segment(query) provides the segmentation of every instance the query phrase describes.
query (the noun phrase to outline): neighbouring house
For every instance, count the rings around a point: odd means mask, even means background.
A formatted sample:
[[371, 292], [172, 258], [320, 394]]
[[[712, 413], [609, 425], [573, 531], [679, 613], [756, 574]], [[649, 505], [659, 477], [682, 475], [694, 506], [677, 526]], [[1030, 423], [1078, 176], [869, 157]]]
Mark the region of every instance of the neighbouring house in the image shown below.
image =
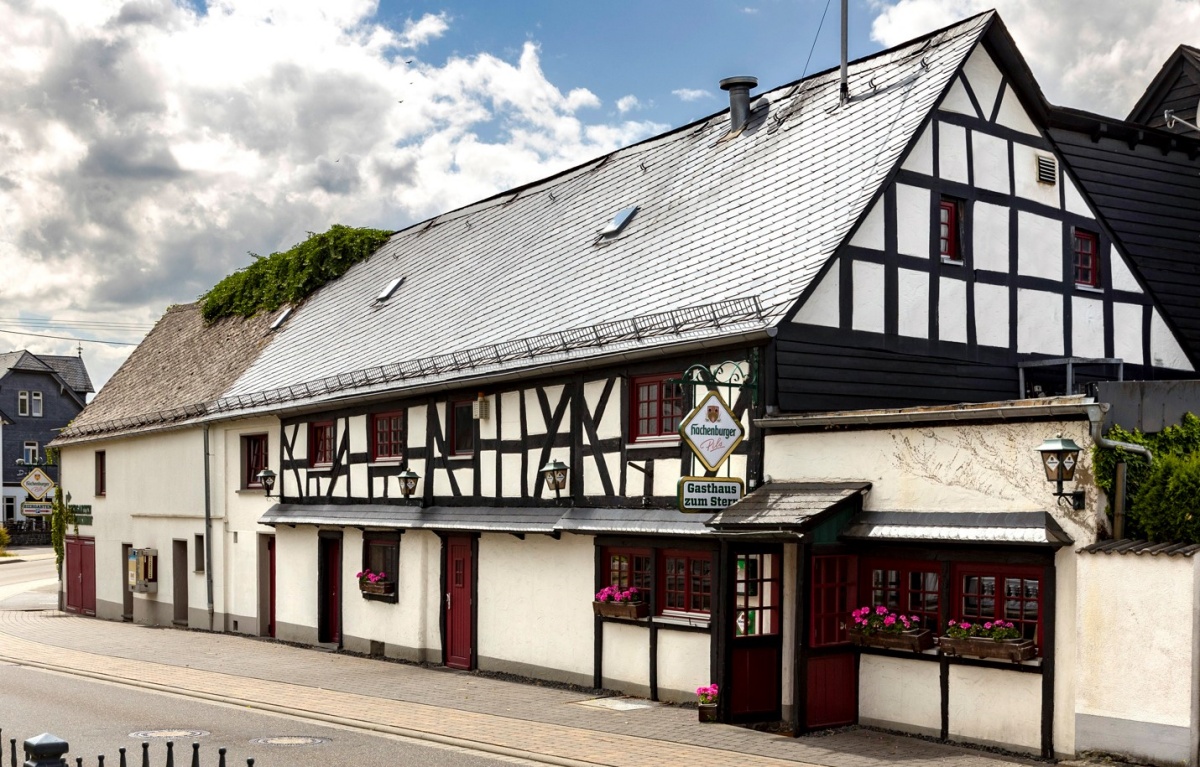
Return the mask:
[[36, 466], [55, 482], [59, 479], [57, 466], [46, 464], [45, 446], [85, 407], [87, 395], [95, 391], [81, 356], [38, 355], [24, 349], [0, 354], [0, 445], [0, 474], [3, 486], [2, 522], [15, 530], [47, 515], [49, 495], [43, 500], [31, 497], [20, 482]]
[[[1083, 126], [1107, 124], [1125, 143], [1130, 124], [1048, 106], [997, 14], [985, 13], [850, 65], [846, 100], [834, 70], [752, 96], [753, 78], [729, 78], [730, 109], [553, 176], [398, 231], [380, 250], [293, 308], [205, 325], [197, 305], [173, 307], [60, 439], [66, 486], [82, 499], [93, 485], [94, 523], [73, 542], [95, 549], [93, 591], [68, 589], [67, 604], [102, 617], [251, 633], [371, 654], [618, 689], [663, 700], [690, 700], [697, 685], [718, 682], [723, 721], [786, 720], [795, 732], [858, 721], [1052, 755], [1076, 752], [1080, 669], [1076, 554], [1104, 536], [1104, 498], [1089, 482], [1087, 448], [1099, 440], [1106, 403], [1081, 390], [1101, 381], [1191, 379], [1200, 353], [1191, 334], [1189, 303], [1151, 263], [1160, 251], [1141, 242], [1072, 147]], [[1019, 663], [852, 647], [847, 630], [851, 609], [872, 602], [912, 611], [938, 629], [950, 618], [1011, 617], [1031, 655]], [[1080, 445], [1081, 508], [1056, 503], [1036, 449], [1059, 432]], [[1143, 143], [1194, 172], [1198, 141], [1140, 125], [1134, 164]], [[605, 586], [642, 589], [646, 604], [620, 617], [592, 604]], [[694, 417], [709, 441], [695, 452], [680, 440], [680, 426]], [[722, 492], [737, 480], [748, 493], [733, 505]], [[695, 494], [693, 512], [680, 511], [683, 490]]]

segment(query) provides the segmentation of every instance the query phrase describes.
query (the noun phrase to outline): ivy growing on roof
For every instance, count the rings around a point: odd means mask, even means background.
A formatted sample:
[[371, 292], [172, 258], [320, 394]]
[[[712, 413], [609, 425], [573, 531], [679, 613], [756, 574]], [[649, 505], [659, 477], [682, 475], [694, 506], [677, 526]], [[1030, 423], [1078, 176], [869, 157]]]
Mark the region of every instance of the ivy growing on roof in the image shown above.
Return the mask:
[[1129, 431], [1117, 426], [1112, 427], [1106, 435], [1109, 439], [1147, 446], [1155, 456], [1152, 465], [1143, 458], [1119, 449], [1093, 448], [1093, 461], [1096, 483], [1112, 497], [1116, 463], [1123, 460], [1127, 463], [1126, 485], [1128, 520], [1127, 537], [1148, 539], [1155, 542], [1200, 543], [1200, 418], [1187, 412], [1179, 425], [1168, 427], [1157, 433], [1145, 434], [1137, 430]]
[[286, 304], [296, 304], [328, 282], [338, 278], [353, 265], [367, 258], [386, 242], [391, 233], [384, 230], [333, 225], [328, 231], [320, 234], [310, 233], [307, 239], [287, 250], [264, 257], [251, 253], [255, 260], [250, 265], [227, 276], [201, 297], [203, 318], [209, 322], [232, 316], [250, 317], [260, 312], [271, 312]]

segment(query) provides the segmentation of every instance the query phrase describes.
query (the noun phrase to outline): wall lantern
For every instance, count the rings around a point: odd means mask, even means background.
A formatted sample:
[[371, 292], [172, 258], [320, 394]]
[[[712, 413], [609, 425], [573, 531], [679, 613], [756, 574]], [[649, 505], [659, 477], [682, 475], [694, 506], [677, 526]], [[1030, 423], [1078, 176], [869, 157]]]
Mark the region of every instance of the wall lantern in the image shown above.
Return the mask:
[[1084, 508], [1084, 491], [1063, 492], [1063, 482], [1074, 482], [1074, 475], [1078, 462], [1079, 453], [1081, 449], [1074, 441], [1059, 434], [1055, 438], [1045, 440], [1037, 450], [1041, 453], [1043, 466], [1048, 481], [1056, 483], [1057, 489], [1054, 494], [1059, 498], [1059, 504], [1063, 503], [1064, 499], [1069, 499], [1070, 507], [1077, 510]]
[[406, 499], [411, 497], [415, 494], [420, 476], [415, 472], [407, 468], [397, 475], [400, 485], [400, 489], [402, 494]]
[[276, 481], [276, 475], [270, 468], [264, 468], [255, 476], [262, 485], [265, 491], [265, 496], [269, 498]]
[[548, 487], [555, 490], [556, 494], [556, 498], [561, 498], [561, 490], [566, 489], [569, 472], [569, 466], [561, 461], [555, 460], [551, 460], [538, 471], [543, 477]]

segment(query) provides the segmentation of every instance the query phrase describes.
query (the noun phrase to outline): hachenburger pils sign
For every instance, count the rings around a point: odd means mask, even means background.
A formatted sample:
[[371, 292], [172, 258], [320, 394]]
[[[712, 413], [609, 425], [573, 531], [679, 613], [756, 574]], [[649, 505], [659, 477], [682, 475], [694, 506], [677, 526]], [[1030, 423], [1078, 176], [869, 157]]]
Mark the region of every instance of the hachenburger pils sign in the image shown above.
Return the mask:
[[681, 436], [708, 471], [715, 471], [729, 457], [744, 438], [746, 431], [717, 391], [709, 391], [679, 425]]

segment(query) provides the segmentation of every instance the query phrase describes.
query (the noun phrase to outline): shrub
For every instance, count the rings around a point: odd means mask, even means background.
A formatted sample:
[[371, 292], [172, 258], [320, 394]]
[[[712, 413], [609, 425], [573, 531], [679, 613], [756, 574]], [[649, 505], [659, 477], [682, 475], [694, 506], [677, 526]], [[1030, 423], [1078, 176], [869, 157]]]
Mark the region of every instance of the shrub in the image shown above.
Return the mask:
[[1136, 527], [1149, 541], [1180, 543], [1200, 543], [1200, 453], [1193, 453], [1184, 457], [1168, 454], [1155, 456], [1154, 462], [1139, 486], [1130, 508], [1130, 518]]
[[0, 524], [0, 555], [4, 552], [11, 543], [11, 539], [7, 529]]

